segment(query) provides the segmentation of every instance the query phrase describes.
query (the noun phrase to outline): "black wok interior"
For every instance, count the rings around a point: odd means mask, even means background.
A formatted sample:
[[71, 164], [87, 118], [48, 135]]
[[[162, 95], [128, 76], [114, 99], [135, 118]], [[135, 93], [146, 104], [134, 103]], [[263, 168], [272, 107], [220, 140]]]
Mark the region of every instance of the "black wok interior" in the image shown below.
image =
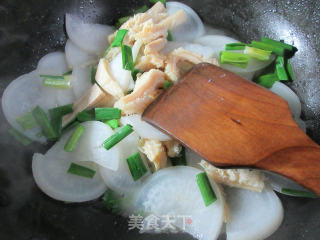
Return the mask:
[[[127, 220], [105, 210], [101, 200], [80, 204], [67, 204], [50, 199], [37, 188], [32, 178], [31, 163], [32, 156], [35, 151], [45, 152], [48, 146], [33, 144], [25, 148], [13, 139], [7, 132], [9, 125], [0, 111], [0, 156], [0, 239], [38, 239], [144, 239], [193, 239], [189, 235], [183, 234], [142, 235], [135, 231], [128, 231]], [[292, 61], [296, 81], [289, 85], [298, 93], [303, 105], [303, 119], [307, 121], [308, 135], [320, 144], [320, 40], [320, 7], [319, 0], [300, 1], [296, 0], [188, 0], [183, 2], [195, 9], [205, 23], [216, 27], [228, 29], [245, 42], [265, 36], [277, 39], [283, 39], [289, 43], [294, 43], [299, 49]], [[0, 0], [0, 96], [8, 84], [18, 76], [34, 69], [39, 59], [47, 53], [58, 50], [63, 50], [66, 39], [64, 27], [64, 16], [66, 12], [77, 14], [86, 21], [108, 24], [113, 24], [120, 17], [143, 5], [146, 1], [110, 0]], [[280, 195], [285, 211], [285, 219], [279, 230], [268, 239], [307, 239], [320, 239], [320, 199], [300, 199]]]

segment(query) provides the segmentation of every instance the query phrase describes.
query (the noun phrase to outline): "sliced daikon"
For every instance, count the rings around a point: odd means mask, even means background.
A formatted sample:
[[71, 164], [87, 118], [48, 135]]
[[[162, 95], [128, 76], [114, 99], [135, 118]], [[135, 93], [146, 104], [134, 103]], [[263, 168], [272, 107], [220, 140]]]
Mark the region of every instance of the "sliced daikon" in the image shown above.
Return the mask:
[[109, 65], [111, 74], [116, 81], [117, 79], [117, 81], [124, 92], [127, 92], [131, 81], [133, 81], [131, 74], [131, 71], [130, 71], [123, 69], [122, 60], [122, 55], [120, 52], [110, 63]]
[[[138, 152], [138, 134], [132, 133], [124, 139], [118, 144], [123, 151], [121, 153], [121, 157], [119, 162], [119, 166], [118, 170], [114, 171], [100, 166], [100, 173], [106, 185], [112, 190], [121, 196], [127, 196], [132, 192], [136, 191], [140, 186], [143, 179], [150, 174], [149, 170], [140, 180], [134, 181], [130, 172], [126, 159], [137, 152]], [[145, 161], [146, 168], [149, 169], [146, 163]]]
[[120, 119], [120, 121], [123, 125], [130, 124], [140, 137], [149, 139], [153, 139], [161, 141], [167, 141], [172, 139], [167, 135], [163, 133], [159, 130], [154, 127], [141, 119], [141, 115], [137, 114], [132, 114], [134, 115], [125, 116]]
[[92, 86], [91, 81], [91, 66], [81, 67], [83, 66], [76, 66], [73, 68], [72, 75], [72, 80], [73, 82], [72, 89], [76, 99], [78, 99]]
[[171, 15], [175, 13], [179, 10], [183, 10], [186, 14], [187, 18], [185, 22], [178, 26], [170, 30], [172, 34], [174, 42], [175, 41], [190, 41], [199, 37], [205, 33], [204, 25], [203, 24], [200, 18], [194, 10], [188, 6], [182, 3], [178, 2], [167, 2], [166, 4], [167, 12], [170, 16]]
[[84, 66], [92, 64], [92, 63], [98, 59], [98, 57], [94, 55], [91, 55], [81, 49], [77, 46], [69, 39], [66, 44], [65, 47], [65, 51], [66, 59], [67, 63], [70, 68], [74, 68], [76, 66]]
[[[38, 70], [40, 74], [47, 75], [61, 76], [69, 70], [67, 64], [65, 54], [62, 52], [54, 52], [48, 54], [43, 57], [42, 57], [38, 63], [37, 70]], [[53, 87], [44, 86], [44, 91], [49, 92], [54, 92], [56, 95], [56, 100], [59, 106], [60, 105], [64, 105], [72, 103], [75, 101], [75, 97], [72, 90], [72, 78], [70, 78], [71, 84], [70, 88], [62, 89], [53, 88]]]
[[283, 207], [278, 197], [269, 186], [266, 186], [263, 191], [259, 193], [248, 190], [236, 188], [226, 188], [227, 203], [229, 207], [231, 221], [226, 225], [227, 240], [250, 240], [265, 239], [275, 232], [280, 225], [283, 219]]
[[[161, 169], [146, 179], [136, 196], [134, 202], [136, 209], [140, 209], [147, 214], [153, 214], [159, 217], [164, 217], [170, 215], [176, 217], [181, 216], [181, 218], [177, 219], [173, 224], [184, 231], [199, 239], [206, 240], [213, 240], [218, 238], [223, 223], [224, 211], [224, 202], [223, 197], [219, 188], [215, 183], [210, 180], [213, 189], [217, 197], [216, 201], [207, 207], [204, 204], [199, 188], [197, 184], [196, 175], [202, 172], [198, 169], [186, 166], [179, 166]], [[187, 222], [183, 222], [182, 216], [185, 216], [188, 220]]]
[[126, 150], [119, 147], [121, 145], [116, 145], [109, 150], [106, 150], [103, 146], [103, 142], [109, 137], [115, 133], [108, 125], [98, 121], [88, 121], [81, 124], [85, 129], [83, 134], [72, 152], [68, 152], [64, 151], [64, 147], [69, 137], [73, 133], [71, 131], [62, 136], [60, 140], [56, 143], [52, 147], [47, 153], [46, 156], [58, 157], [62, 159], [74, 159], [80, 161], [94, 162], [99, 165], [113, 170], [118, 170], [119, 162], [121, 158], [121, 151]]
[[18, 130], [27, 136], [31, 139], [35, 141], [44, 142], [46, 141], [44, 137], [38, 137], [35, 135], [42, 130], [38, 127], [24, 131], [22, 127], [17, 123], [16, 118], [17, 118], [27, 113], [32, 111], [37, 105], [46, 111], [50, 108], [56, 107], [56, 96], [54, 92], [50, 91], [46, 91], [43, 85], [38, 71], [34, 71], [23, 75], [19, 77], [10, 83], [5, 90], [2, 96], [2, 108], [5, 116], [10, 125]]
[[69, 14], [66, 14], [66, 30], [69, 37], [76, 45], [82, 49], [90, 54], [102, 55], [108, 46], [107, 36], [114, 31], [113, 27], [108, 26], [99, 24], [93, 24], [85, 23], [77, 16]]
[[299, 99], [297, 95], [286, 85], [278, 81], [273, 84], [273, 86], [269, 89], [273, 92], [281, 97], [285, 100], [286, 100], [289, 106], [291, 112], [294, 117], [299, 118], [301, 114], [301, 104]]
[[93, 170], [97, 170], [97, 167], [93, 164], [89, 164], [84, 162], [77, 162], [72, 160], [56, 157], [54, 155], [48, 156], [37, 153], [33, 154], [32, 166], [32, 170], [35, 181], [38, 187], [47, 195], [57, 200], [68, 202], [81, 202], [93, 200], [101, 196], [106, 191], [106, 186], [102, 180], [98, 170], [92, 179], [83, 177], [76, 175], [67, 173], [71, 162], [87, 167]]

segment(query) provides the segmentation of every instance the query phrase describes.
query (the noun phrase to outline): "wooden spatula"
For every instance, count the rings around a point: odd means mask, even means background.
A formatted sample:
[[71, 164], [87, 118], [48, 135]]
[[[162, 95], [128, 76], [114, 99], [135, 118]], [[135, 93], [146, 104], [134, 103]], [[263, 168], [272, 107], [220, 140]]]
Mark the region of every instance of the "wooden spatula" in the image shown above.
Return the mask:
[[143, 115], [143, 119], [180, 141], [185, 146], [192, 149], [205, 159], [217, 166], [230, 167], [246, 167], [259, 168], [277, 173], [290, 178], [300, 184], [320, 195], [320, 147], [309, 138], [297, 125], [292, 117], [287, 103], [280, 97], [268, 90], [238, 76], [213, 65], [203, 63], [196, 66], [180, 79], [178, 83], [169, 89], [147, 108]]

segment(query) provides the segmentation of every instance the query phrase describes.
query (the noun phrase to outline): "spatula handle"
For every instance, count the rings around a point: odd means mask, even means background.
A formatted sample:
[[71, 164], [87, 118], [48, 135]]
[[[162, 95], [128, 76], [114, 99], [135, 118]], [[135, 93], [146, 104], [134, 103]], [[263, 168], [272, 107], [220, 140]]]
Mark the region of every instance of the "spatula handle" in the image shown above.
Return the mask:
[[309, 189], [315, 193], [320, 196], [320, 148], [316, 146], [314, 147], [296, 147], [288, 148], [284, 149], [266, 157], [255, 164], [256, 167], [268, 170], [285, 176], [290, 178], [305, 187]]

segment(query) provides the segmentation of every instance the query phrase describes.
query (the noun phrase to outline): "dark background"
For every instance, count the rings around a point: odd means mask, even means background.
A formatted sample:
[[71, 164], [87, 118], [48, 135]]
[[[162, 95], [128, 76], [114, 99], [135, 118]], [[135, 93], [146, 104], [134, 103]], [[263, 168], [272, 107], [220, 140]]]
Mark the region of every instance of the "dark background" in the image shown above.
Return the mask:
[[[0, 240], [14, 239], [74, 239], [78, 240], [87, 239], [193, 239], [189, 236], [181, 234], [142, 235], [135, 231], [127, 231], [127, 220], [112, 214], [104, 210], [101, 200], [82, 204], [65, 204], [51, 199], [45, 195], [36, 187], [32, 177], [31, 168], [31, 160], [34, 151], [45, 152], [47, 147], [36, 144], [24, 147], [14, 140], [7, 132], [9, 125], [5, 120], [2, 111], [0, 111]], [[306, 120], [309, 136], [319, 143], [320, 139], [320, 59], [320, 35], [319, 31], [320, 21], [320, 5], [319, 1], [266, 0], [262, 1], [254, 0], [189, 0], [184, 2], [196, 10], [204, 22], [213, 26], [230, 30], [243, 41], [248, 41], [265, 36], [277, 39], [283, 39], [287, 42], [296, 45], [299, 50], [292, 61], [296, 81], [290, 85], [297, 93], [303, 104], [303, 119]], [[74, 13], [89, 22], [95, 22], [107, 24], [113, 24], [120, 17], [143, 5], [146, 1], [112, 0], [93, 1], [65, 0], [0, 0], [0, 93], [1, 97], [6, 86], [18, 76], [34, 69], [39, 59], [47, 53], [58, 50], [63, 50], [66, 39], [64, 27], [64, 16], [65, 12]], [[279, 230], [268, 239], [294, 240], [298, 239], [315, 240], [320, 238], [320, 200], [302, 199], [280, 196], [285, 210], [285, 219]]]

